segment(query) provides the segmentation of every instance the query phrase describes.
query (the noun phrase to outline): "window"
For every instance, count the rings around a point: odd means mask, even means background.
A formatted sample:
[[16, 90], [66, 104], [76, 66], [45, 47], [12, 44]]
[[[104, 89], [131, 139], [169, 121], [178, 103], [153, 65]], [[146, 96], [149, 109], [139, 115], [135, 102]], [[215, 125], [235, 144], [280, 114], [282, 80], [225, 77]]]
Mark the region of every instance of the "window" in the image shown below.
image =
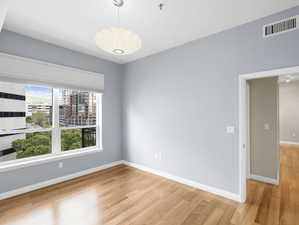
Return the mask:
[[101, 116], [101, 95], [93, 92], [59, 88], [54, 88], [7, 82], [0, 82], [0, 163], [15, 160], [23, 160], [27, 158], [47, 156], [63, 154], [64, 155], [74, 151], [81, 152], [90, 150], [101, 149], [100, 128]]

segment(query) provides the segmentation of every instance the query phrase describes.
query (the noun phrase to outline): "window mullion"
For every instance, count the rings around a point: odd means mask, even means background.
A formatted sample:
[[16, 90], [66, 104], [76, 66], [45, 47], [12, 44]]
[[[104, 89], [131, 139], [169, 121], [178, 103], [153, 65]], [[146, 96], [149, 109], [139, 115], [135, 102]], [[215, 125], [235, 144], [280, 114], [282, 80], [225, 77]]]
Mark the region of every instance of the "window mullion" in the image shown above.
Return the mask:
[[103, 149], [102, 142], [102, 94], [97, 93], [96, 96], [96, 145], [98, 149]]
[[59, 89], [55, 88], [53, 88], [53, 113], [52, 117], [53, 119], [52, 124], [53, 128], [52, 137], [52, 153], [60, 153], [61, 151], [61, 141], [59, 125]]

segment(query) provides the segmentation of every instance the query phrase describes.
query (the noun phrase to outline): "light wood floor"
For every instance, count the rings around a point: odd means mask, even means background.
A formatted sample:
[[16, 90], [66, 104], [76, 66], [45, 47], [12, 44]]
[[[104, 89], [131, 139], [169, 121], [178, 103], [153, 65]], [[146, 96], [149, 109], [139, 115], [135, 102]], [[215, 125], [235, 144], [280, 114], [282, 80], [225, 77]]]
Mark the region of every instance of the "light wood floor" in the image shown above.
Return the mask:
[[191, 187], [187, 186], [135, 169], [122, 165], [66, 182], [6, 200], [0, 201], [0, 225], [105, 225], [238, 225], [299, 225], [299, 148], [284, 146], [281, 151], [281, 183], [279, 187], [254, 181], [248, 181], [248, 200], [244, 205]]

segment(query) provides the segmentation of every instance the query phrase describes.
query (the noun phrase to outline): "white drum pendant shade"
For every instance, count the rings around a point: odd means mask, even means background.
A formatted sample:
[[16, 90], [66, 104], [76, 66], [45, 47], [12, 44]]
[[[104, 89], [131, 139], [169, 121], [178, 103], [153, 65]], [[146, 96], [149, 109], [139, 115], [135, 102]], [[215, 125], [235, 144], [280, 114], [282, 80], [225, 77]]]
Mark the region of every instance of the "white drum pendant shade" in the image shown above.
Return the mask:
[[138, 35], [130, 31], [123, 28], [108, 28], [100, 31], [96, 33], [96, 45], [103, 50], [112, 54], [117, 55], [126, 55], [131, 54], [140, 49], [141, 47], [141, 40]]

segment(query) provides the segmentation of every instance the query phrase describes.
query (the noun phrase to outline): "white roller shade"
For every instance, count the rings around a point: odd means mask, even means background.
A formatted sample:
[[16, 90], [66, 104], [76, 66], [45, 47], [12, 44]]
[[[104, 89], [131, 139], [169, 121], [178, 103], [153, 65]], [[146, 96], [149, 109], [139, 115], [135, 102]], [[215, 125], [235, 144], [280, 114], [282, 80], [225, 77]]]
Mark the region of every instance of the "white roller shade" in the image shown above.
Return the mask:
[[68, 67], [25, 58], [6, 54], [0, 53], [0, 80], [6, 81], [10, 81], [35, 84], [41, 84], [47, 85], [53, 87], [59, 87], [100, 92], [104, 92], [104, 75]]

